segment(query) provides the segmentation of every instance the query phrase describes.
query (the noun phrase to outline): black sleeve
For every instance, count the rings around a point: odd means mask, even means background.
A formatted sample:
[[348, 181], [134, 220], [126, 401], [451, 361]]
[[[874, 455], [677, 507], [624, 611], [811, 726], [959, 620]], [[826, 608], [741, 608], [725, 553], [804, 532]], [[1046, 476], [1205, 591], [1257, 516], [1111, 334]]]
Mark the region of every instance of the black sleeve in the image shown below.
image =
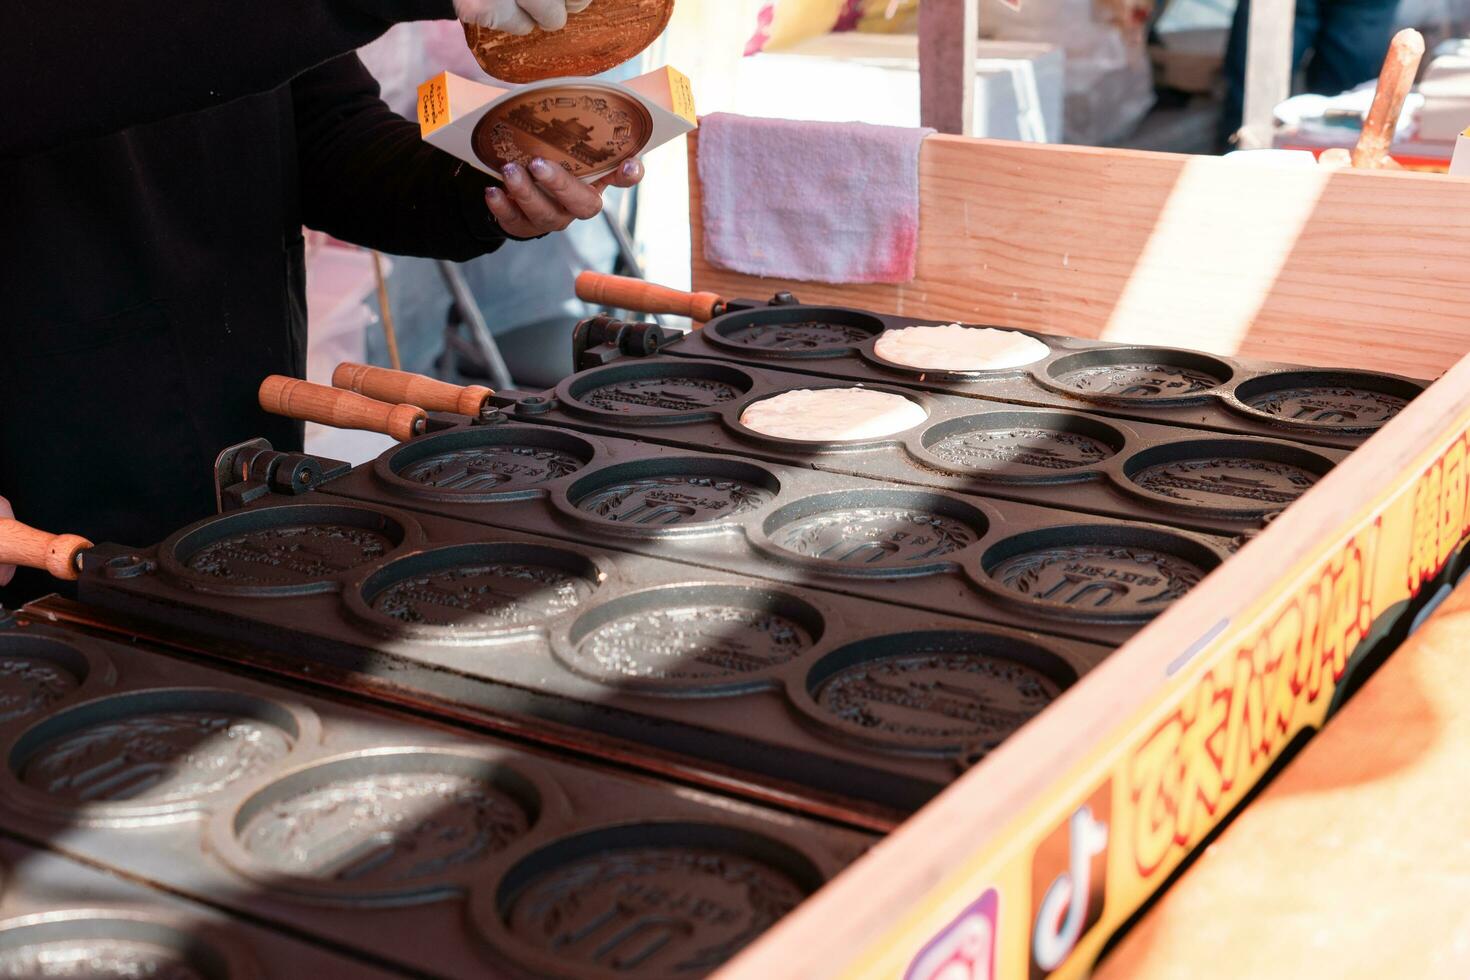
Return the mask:
[[463, 261], [495, 250], [507, 237], [494, 221], [484, 201], [484, 190], [494, 182], [489, 176], [421, 140], [419, 127], [393, 112], [380, 98], [378, 84], [355, 54], [341, 57], [298, 77], [292, 84], [304, 223], [343, 240], [392, 253]]
[[52, 0], [0, 0], [0, 32], [5, 56], [0, 57], [0, 90], [9, 93], [5, 125], [0, 128], [0, 159], [24, 156], [67, 143], [107, 135], [132, 126], [207, 108], [284, 85], [301, 72], [372, 41], [398, 21], [453, 18], [452, 0], [189, 0], [165, 3], [160, 0], [115, 0], [81, 4]]

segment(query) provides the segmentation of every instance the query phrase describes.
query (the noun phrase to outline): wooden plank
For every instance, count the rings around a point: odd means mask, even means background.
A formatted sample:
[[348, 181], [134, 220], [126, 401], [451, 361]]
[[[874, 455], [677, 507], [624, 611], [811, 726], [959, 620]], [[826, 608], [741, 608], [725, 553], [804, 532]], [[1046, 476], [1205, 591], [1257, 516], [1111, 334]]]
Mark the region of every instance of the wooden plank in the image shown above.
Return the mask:
[[1250, 4], [1242, 128], [1237, 135], [1237, 145], [1244, 150], [1272, 147], [1274, 127], [1274, 108], [1290, 95], [1293, 72], [1293, 38], [1295, 15], [1295, 0], [1249, 0]]
[[1470, 586], [1466, 583], [1393, 657], [1341, 713], [1200, 858], [1102, 964], [1095, 975], [1103, 980], [1156, 980], [1210, 975], [1226, 964], [1231, 975], [1264, 980], [1310, 977], [1464, 977], [1470, 970], [1470, 850], [1466, 846], [1467, 806], [1464, 783], [1470, 724]]
[[919, 54], [921, 123], [943, 133], [970, 135], [974, 132], [974, 75], [979, 33], [979, 0], [927, 0], [919, 9]]
[[848, 286], [757, 279], [714, 268], [705, 260], [691, 137], [691, 209], [694, 289], [759, 299], [788, 288], [805, 300], [1125, 342], [1168, 344], [1220, 353], [1331, 366], [1365, 367], [1422, 377], [1436, 377], [1470, 348], [1470, 181], [1429, 174], [1276, 169], [1248, 166], [1215, 158], [936, 136], [927, 140], [921, 155], [921, 214], [917, 277], [908, 284]]
[[[1465, 501], [1443, 522], [1441, 504], [1463, 499], [1470, 423], [1470, 358], [1466, 358], [1240, 552], [888, 838], [716, 975], [721, 980], [762, 980], [772, 976], [890, 978], [903, 976], [929, 943], [993, 895], [1002, 909], [983, 939], [995, 941], [995, 972], [975, 966], [975, 977], [1026, 976], [1039, 867], [1053, 874], [1066, 864], [1037, 857], [1099, 793], [1110, 806], [1102, 919], [1085, 931], [1054, 978], [1084, 976], [1104, 941], [1244, 794], [1297, 731], [1320, 723], [1362, 628], [1399, 608], [1466, 535]], [[1270, 716], [1246, 736], [1230, 723], [1259, 709]], [[1458, 468], [1441, 499], [1440, 461], [1448, 472], [1452, 459]], [[1234, 746], [1229, 769], [1219, 754]], [[1280, 710], [1292, 721], [1278, 728]]]

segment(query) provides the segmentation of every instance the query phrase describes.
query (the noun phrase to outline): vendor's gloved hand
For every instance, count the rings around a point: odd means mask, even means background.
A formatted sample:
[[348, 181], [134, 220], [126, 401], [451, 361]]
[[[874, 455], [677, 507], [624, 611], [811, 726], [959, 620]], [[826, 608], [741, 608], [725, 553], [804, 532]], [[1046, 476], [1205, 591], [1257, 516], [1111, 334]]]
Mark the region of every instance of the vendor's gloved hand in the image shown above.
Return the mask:
[[641, 161], [629, 160], [611, 174], [590, 185], [574, 178], [561, 167], [551, 164], [540, 158], [534, 158], [526, 169], [512, 163], [503, 166], [505, 188], [491, 187], [485, 193], [486, 203], [501, 228], [515, 238], [531, 238], [563, 230], [575, 221], [596, 218], [602, 210], [602, 191], [608, 186], [628, 188], [637, 184], [645, 174]]
[[[16, 571], [16, 567], [12, 565], [6, 565], [0, 564], [0, 588], [10, 583]], [[0, 497], [0, 518], [13, 518], [14, 514], [10, 504], [4, 497]]]
[[528, 35], [538, 26], [549, 31], [559, 30], [565, 26], [568, 13], [578, 13], [585, 9], [593, 0], [454, 0], [455, 13], [461, 21], [516, 35]]

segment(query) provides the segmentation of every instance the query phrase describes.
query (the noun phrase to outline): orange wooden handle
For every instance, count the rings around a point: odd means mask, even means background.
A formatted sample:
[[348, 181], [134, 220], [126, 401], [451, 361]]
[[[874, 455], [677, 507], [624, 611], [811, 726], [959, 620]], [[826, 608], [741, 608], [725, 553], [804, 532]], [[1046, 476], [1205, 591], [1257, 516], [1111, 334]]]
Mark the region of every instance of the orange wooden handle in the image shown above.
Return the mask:
[[1412, 85], [1425, 49], [1423, 37], [1414, 29], [1404, 29], [1394, 36], [1380, 74], [1374, 98], [1352, 156], [1352, 167], [1362, 169], [1376, 169], [1384, 166], [1404, 103]]
[[10, 518], [0, 518], [0, 565], [12, 565], [43, 570], [60, 580], [73, 581], [79, 577], [79, 554], [93, 547], [92, 542], [80, 536], [69, 534], [53, 534], [36, 529]]
[[723, 297], [708, 292], [690, 293], [652, 284], [639, 279], [587, 271], [578, 275], [576, 282], [576, 295], [585, 302], [618, 309], [654, 314], [667, 314], [685, 316], [699, 322], [705, 322], [720, 314], [724, 305]]
[[358, 429], [381, 433], [402, 441], [412, 438], [423, 430], [427, 412], [415, 406], [403, 404], [394, 405], [379, 401], [351, 392], [286, 377], [273, 375], [263, 381], [259, 390], [259, 404], [265, 411], [292, 418], [342, 428]]
[[358, 393], [380, 401], [418, 406], [431, 411], [449, 412], [474, 417], [479, 415], [484, 404], [494, 393], [492, 389], [479, 385], [459, 386], [414, 373], [370, 366], [344, 361], [333, 372], [332, 383], [336, 388]]

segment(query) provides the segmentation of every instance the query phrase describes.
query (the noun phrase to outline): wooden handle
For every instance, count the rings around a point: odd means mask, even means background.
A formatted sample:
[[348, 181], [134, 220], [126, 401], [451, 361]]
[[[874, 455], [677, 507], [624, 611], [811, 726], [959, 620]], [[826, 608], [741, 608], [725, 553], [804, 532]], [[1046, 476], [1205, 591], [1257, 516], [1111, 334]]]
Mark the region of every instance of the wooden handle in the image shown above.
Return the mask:
[[414, 373], [376, 367], [343, 361], [333, 372], [332, 383], [336, 388], [358, 393], [379, 401], [417, 406], [427, 410], [453, 413], [474, 417], [478, 416], [487, 399], [494, 394], [492, 389], [479, 385], [459, 386]]
[[666, 314], [684, 316], [699, 322], [706, 322], [723, 312], [724, 301], [722, 297], [710, 292], [690, 293], [652, 284], [639, 279], [586, 271], [578, 275], [576, 282], [576, 295], [585, 302], [618, 309], [654, 314]]
[[259, 402], [264, 411], [304, 421], [315, 422], [335, 427], [357, 429], [381, 433], [401, 441], [407, 440], [422, 432], [426, 416], [425, 410], [412, 405], [384, 403], [353, 392], [274, 375], [263, 380], [259, 390]]
[[1376, 169], [1384, 166], [1404, 103], [1412, 85], [1424, 52], [1424, 39], [1415, 29], [1404, 29], [1394, 36], [1381, 72], [1371, 107], [1352, 155], [1352, 167], [1362, 169]]
[[38, 530], [11, 518], [0, 518], [0, 565], [12, 565], [43, 570], [60, 580], [73, 581], [79, 577], [79, 554], [93, 547], [92, 542], [80, 536], [69, 534], [53, 534]]

